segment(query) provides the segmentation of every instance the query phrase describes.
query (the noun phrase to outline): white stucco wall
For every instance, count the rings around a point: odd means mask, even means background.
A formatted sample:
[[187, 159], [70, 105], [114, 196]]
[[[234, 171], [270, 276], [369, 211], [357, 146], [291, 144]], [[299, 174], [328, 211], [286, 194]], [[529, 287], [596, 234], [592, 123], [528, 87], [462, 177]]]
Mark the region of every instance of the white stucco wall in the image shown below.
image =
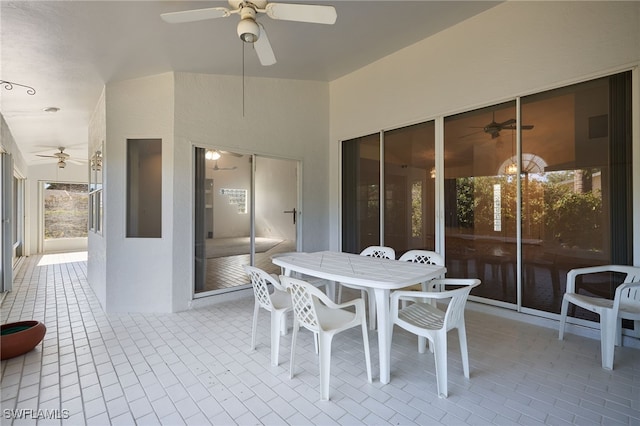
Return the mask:
[[327, 83], [291, 80], [246, 77], [245, 82], [245, 107], [243, 116], [242, 77], [183, 73], [176, 73], [175, 78], [175, 155], [174, 184], [176, 189], [174, 201], [175, 210], [173, 263], [174, 267], [174, 310], [187, 309], [192, 298], [193, 268], [193, 189], [192, 144], [208, 147], [294, 159], [302, 161], [302, 249], [306, 251], [328, 249], [328, 194], [327, 177], [329, 173], [327, 148], [329, 115], [329, 92]]
[[1, 112], [0, 114], [0, 145], [4, 151], [12, 155], [14, 162], [14, 169], [22, 176], [27, 176], [27, 166], [21, 153], [6, 122]]
[[[327, 249], [328, 188], [325, 183], [328, 172], [328, 152], [329, 92], [327, 83], [272, 79], [245, 78], [245, 115], [242, 111], [242, 82], [240, 77], [178, 73], [161, 75], [109, 84], [105, 89], [104, 114], [99, 105], [91, 124], [90, 139], [93, 143], [105, 135], [104, 164], [104, 196], [105, 220], [103, 237], [90, 236], [90, 247], [97, 252], [91, 255], [89, 263], [92, 284], [107, 311], [167, 312], [187, 309], [191, 303], [193, 291], [193, 202], [193, 145], [275, 156], [303, 161], [302, 186], [303, 233], [302, 246], [305, 250]], [[126, 186], [126, 158], [125, 143], [128, 138], [159, 138], [163, 139], [162, 239], [125, 238]], [[100, 124], [104, 117], [106, 125]]]
[[[338, 249], [340, 245], [340, 181], [340, 141], [491, 104], [524, 95], [627, 69], [640, 63], [640, 2], [505, 2], [481, 14], [330, 83], [330, 169], [336, 171], [331, 176], [331, 249]], [[640, 148], [637, 112], [634, 117], [634, 153], [636, 167]], [[638, 247], [640, 222], [636, 218], [635, 242]], [[634, 91], [636, 113], [640, 94], [636, 84]], [[634, 184], [638, 188], [638, 172], [635, 166]], [[638, 211], [639, 200], [634, 201]]]
[[[105, 296], [104, 308], [110, 312], [170, 312], [172, 304], [173, 268], [172, 256], [174, 231], [173, 226], [174, 193], [173, 172], [173, 124], [174, 84], [173, 73], [159, 75], [108, 84], [105, 91], [105, 102], [106, 132], [104, 168], [104, 247], [106, 255]], [[126, 238], [126, 139], [143, 139], [162, 138], [162, 238]]]

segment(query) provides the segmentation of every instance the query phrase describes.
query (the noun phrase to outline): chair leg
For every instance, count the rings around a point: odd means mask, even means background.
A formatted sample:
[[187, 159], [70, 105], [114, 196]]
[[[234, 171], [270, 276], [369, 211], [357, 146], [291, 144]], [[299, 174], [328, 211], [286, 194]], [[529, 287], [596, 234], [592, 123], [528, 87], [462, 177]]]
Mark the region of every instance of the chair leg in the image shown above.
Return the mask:
[[271, 365], [276, 367], [279, 363], [279, 345], [282, 319], [282, 315], [275, 311], [271, 311]]
[[287, 329], [287, 314], [288, 313], [284, 312], [279, 315], [280, 319], [281, 333], [282, 336], [286, 335], [288, 330]]
[[371, 361], [368, 334], [366, 323], [363, 321], [361, 325], [363, 336], [363, 342], [364, 346], [365, 358], [367, 372], [368, 382], [372, 383]]
[[294, 318], [294, 320], [292, 332], [291, 349], [290, 362], [290, 366], [289, 379], [293, 378], [294, 374], [295, 360], [295, 351], [297, 336], [299, 329], [299, 325], [297, 319]]
[[426, 352], [427, 340], [424, 336], [418, 336], [418, 351], [420, 354], [424, 354]]
[[565, 331], [566, 320], [568, 308], [568, 300], [563, 297], [563, 299], [561, 309], [561, 314], [559, 328], [559, 340], [563, 340], [564, 331]]
[[615, 346], [617, 327], [617, 319], [613, 314], [613, 310], [605, 310], [600, 316], [601, 338], [601, 345], [602, 367], [608, 370], [612, 370], [613, 366]]
[[440, 335], [435, 337], [434, 344], [434, 355], [436, 367], [436, 373], [438, 396], [441, 398], [447, 398], [448, 394], [447, 362], [447, 337], [445, 333], [444, 336]]
[[459, 342], [461, 352], [461, 356], [463, 367], [464, 376], [468, 379], [470, 377], [469, 370], [469, 362], [467, 342], [466, 333], [466, 328], [463, 320], [458, 328], [458, 332]]
[[252, 329], [251, 346], [251, 350], [255, 350], [256, 343], [257, 325], [258, 316], [259, 308], [259, 303], [256, 298], [256, 300], [254, 306], [254, 312], [252, 324]]
[[331, 352], [332, 334], [319, 334], [319, 341], [320, 357], [319, 362], [320, 386], [321, 400], [325, 401], [329, 401], [330, 368], [331, 360]]

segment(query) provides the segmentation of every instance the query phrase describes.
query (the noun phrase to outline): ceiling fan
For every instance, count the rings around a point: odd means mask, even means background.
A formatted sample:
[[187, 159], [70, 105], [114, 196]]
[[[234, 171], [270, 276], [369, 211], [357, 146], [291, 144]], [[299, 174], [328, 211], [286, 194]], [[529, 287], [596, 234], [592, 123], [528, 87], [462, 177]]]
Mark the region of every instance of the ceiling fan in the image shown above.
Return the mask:
[[241, 17], [237, 27], [237, 33], [242, 41], [253, 44], [260, 63], [265, 66], [276, 64], [276, 59], [264, 28], [262, 24], [256, 21], [256, 16], [262, 13], [273, 19], [312, 23], [329, 24], [334, 24], [337, 18], [334, 6], [304, 4], [270, 3], [266, 0], [229, 0], [230, 9], [225, 7], [217, 7], [173, 12], [161, 14], [161, 18], [168, 23], [183, 23], [227, 17], [235, 13]]
[[[482, 132], [489, 134], [494, 139], [500, 136], [500, 131], [505, 130], [516, 130], [516, 119], [510, 119], [499, 123], [495, 121], [495, 113], [494, 111], [492, 121], [484, 126], [477, 128], [482, 128]], [[521, 125], [521, 130], [529, 130], [533, 129], [534, 125]]]
[[216, 160], [213, 168], [210, 168], [214, 171], [234, 170], [237, 169], [237, 166], [229, 167], [219, 167], [218, 164], [218, 160]]
[[65, 168], [67, 162], [75, 164], [83, 164], [75, 160], [70, 160], [70, 155], [64, 152], [65, 147], [58, 147], [59, 152], [57, 152], [52, 155], [45, 155], [37, 154], [38, 157], [53, 158], [57, 158], [57, 164], [58, 168]]

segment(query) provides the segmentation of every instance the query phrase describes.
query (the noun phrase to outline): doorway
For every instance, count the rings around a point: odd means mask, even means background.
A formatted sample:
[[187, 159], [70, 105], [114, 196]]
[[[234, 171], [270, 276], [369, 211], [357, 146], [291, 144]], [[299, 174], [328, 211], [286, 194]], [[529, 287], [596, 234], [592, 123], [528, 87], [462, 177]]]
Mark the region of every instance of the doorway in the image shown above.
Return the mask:
[[194, 152], [195, 168], [195, 253], [194, 296], [199, 297], [246, 288], [250, 283], [243, 269], [243, 265], [254, 265], [270, 273], [279, 273], [279, 269], [271, 263], [272, 256], [284, 252], [296, 251], [298, 238], [298, 161], [222, 150], [196, 147]]
[[87, 249], [89, 206], [88, 187], [87, 183], [52, 182], [42, 181], [41, 185], [42, 213], [40, 239], [39, 244], [40, 248], [39, 252], [48, 253], [71, 251], [83, 251]]

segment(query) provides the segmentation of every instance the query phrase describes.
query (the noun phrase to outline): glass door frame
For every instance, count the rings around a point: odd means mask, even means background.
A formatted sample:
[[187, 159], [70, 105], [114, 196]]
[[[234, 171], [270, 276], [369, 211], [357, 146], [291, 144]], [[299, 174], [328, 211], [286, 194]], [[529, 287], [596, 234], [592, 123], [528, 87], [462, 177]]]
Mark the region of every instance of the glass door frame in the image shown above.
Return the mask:
[[[302, 208], [303, 203], [302, 194], [302, 170], [303, 164], [302, 160], [295, 158], [282, 157], [253, 152], [235, 148], [197, 144], [192, 144], [192, 153], [193, 169], [192, 176], [193, 192], [195, 195], [196, 163], [196, 149], [213, 150], [227, 150], [250, 157], [251, 161], [250, 171], [251, 175], [250, 180], [250, 189], [248, 210], [250, 223], [249, 233], [250, 243], [249, 253], [250, 265], [255, 265], [256, 253], [256, 162], [261, 158], [271, 159], [295, 162], [296, 166], [296, 221], [295, 227], [296, 241], [296, 251], [300, 251], [302, 246], [302, 225], [303, 221]], [[251, 288], [251, 283], [247, 280], [246, 284], [237, 285], [231, 288], [225, 288], [196, 292], [195, 284], [196, 276], [196, 255], [194, 250], [192, 259], [193, 275], [193, 282], [191, 282], [192, 299], [199, 299], [207, 297], [225, 295], [236, 291], [245, 290]], [[196, 237], [195, 233], [196, 229], [196, 218], [198, 214], [196, 210], [195, 196], [192, 204], [194, 225], [192, 228], [193, 234], [192, 247], [195, 247]]]

